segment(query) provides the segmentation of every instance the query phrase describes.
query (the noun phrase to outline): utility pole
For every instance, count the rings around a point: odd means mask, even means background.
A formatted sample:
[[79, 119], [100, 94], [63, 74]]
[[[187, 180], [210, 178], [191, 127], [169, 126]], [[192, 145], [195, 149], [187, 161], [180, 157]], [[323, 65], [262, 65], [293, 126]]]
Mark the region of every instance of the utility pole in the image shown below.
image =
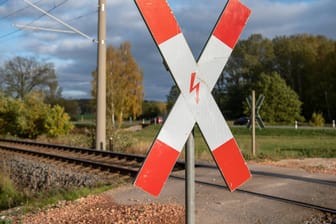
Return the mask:
[[106, 0], [98, 0], [98, 46], [97, 55], [98, 53], [97, 60], [98, 67], [97, 86], [97, 104], [96, 125], [96, 149], [104, 150], [106, 143], [106, 47], [105, 43], [106, 35]]

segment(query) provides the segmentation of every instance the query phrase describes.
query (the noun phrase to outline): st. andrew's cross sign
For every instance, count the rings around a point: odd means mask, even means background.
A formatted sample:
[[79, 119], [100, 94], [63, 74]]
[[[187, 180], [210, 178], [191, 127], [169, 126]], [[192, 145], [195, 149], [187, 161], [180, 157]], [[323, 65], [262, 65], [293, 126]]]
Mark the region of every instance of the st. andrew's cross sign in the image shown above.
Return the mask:
[[245, 25], [251, 11], [238, 0], [229, 0], [218, 21], [197, 63], [166, 0], [134, 0], [138, 7], [173, 77], [181, 92], [168, 117], [151, 147], [146, 159], [137, 176], [134, 185], [155, 196], [159, 195], [164, 184], [168, 178], [184, 145], [196, 122], [197, 122], [223, 177], [232, 192], [251, 177], [250, 172], [235, 140], [211, 93], [211, 92], [229, 57]]

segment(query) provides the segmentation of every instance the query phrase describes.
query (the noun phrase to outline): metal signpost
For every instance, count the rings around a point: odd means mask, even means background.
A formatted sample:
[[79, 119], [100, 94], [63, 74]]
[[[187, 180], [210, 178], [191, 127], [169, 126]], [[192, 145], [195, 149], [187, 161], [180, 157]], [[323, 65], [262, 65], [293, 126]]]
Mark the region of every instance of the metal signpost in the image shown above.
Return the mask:
[[188, 137], [185, 149], [185, 178], [186, 176], [185, 193], [186, 197], [185, 198], [185, 207], [186, 219], [186, 223], [194, 224], [195, 222], [195, 168], [195, 146], [194, 137], [193, 133], [190, 133], [189, 137]]
[[134, 0], [146, 23], [167, 65], [181, 92], [176, 102], [152, 146], [148, 155], [135, 180], [134, 185], [155, 196], [159, 195], [174, 165], [196, 122], [197, 122], [223, 177], [228, 187], [232, 192], [251, 177], [250, 172], [234, 138], [211, 93], [213, 88], [225, 65], [245, 25], [251, 11], [238, 0], [229, 0], [218, 20], [198, 61], [196, 62], [185, 38], [166, 0]]

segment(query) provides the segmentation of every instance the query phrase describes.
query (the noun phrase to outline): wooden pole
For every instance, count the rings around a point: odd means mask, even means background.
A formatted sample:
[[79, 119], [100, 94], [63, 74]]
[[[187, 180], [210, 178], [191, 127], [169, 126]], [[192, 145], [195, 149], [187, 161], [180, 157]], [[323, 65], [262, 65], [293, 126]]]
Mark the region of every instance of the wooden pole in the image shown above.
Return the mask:
[[251, 107], [252, 113], [251, 119], [252, 135], [252, 146], [251, 144], [252, 151], [252, 155], [255, 156], [256, 154], [256, 138], [255, 133], [256, 119], [255, 108], [256, 110], [255, 99], [255, 92], [256, 91], [252, 90], [252, 109]]

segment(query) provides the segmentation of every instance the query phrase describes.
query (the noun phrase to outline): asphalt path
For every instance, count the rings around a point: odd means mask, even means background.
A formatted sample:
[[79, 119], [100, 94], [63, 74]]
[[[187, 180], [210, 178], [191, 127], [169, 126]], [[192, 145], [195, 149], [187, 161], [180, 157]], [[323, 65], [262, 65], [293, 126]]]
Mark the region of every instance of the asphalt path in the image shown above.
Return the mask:
[[[316, 205], [325, 208], [330, 208], [336, 211], [336, 176], [332, 175], [316, 174], [312, 174], [300, 169], [284, 168], [253, 164], [249, 164], [250, 169], [253, 170], [253, 178], [234, 192], [229, 192], [225, 187], [225, 182], [217, 169], [202, 167], [196, 168], [196, 223], [239, 223], [243, 224], [258, 223], [303, 223], [315, 216], [323, 215], [321, 211], [263, 197], [257, 195], [264, 194], [274, 196], [280, 198], [289, 199], [308, 204]], [[116, 202], [130, 204], [155, 202], [173, 204], [185, 204], [185, 190], [184, 171], [179, 171], [173, 173], [165, 185], [159, 197], [154, 197], [132, 186], [127, 186], [111, 192]], [[255, 195], [245, 192], [255, 192]], [[202, 182], [206, 182], [211, 184], [202, 184]], [[263, 175], [267, 173], [273, 175]], [[319, 180], [310, 182], [309, 180]]]

